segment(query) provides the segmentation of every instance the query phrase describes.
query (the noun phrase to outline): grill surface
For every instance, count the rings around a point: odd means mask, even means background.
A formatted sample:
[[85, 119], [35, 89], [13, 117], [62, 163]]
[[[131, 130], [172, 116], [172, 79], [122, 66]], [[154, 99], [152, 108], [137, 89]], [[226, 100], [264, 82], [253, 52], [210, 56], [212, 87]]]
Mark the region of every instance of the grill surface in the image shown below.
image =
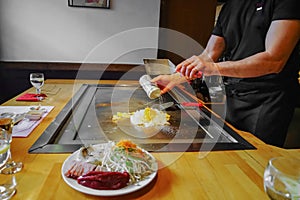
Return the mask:
[[[129, 139], [148, 151], [157, 151], [162, 152], [175, 151], [179, 152], [186, 151], [231, 150], [229, 149], [251, 149], [255, 148], [222, 122], [224, 121], [212, 115], [206, 108], [191, 108], [187, 109], [181, 106], [179, 102], [192, 100], [175, 90], [164, 95], [160, 98], [155, 100], [150, 100], [139, 85], [84, 85], [80, 90], [61, 112], [36, 142], [28, 151], [32, 153], [55, 153], [72, 152], [84, 145], [102, 143], [109, 141], [118, 141], [122, 139]], [[133, 126], [128, 119], [121, 120], [116, 123], [112, 121], [112, 116], [118, 112], [122, 112], [126, 113], [133, 112], [158, 103], [173, 101], [174, 105], [165, 111], [171, 116], [169, 125], [159, 127], [145, 128]]]

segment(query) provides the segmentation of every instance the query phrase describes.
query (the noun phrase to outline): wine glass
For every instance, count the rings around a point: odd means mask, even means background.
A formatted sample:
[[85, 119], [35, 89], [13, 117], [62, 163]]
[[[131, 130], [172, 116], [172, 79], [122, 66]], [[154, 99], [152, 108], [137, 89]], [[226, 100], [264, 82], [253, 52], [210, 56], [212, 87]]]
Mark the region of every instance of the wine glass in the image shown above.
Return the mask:
[[269, 160], [269, 161], [264, 173], [264, 188], [269, 197], [273, 200], [285, 199], [287, 200], [300, 199], [300, 160], [296, 159], [287, 158], [281, 157], [277, 157]]
[[[11, 175], [0, 175], [0, 199], [9, 199], [15, 194], [16, 190], [17, 183], [16, 182], [15, 176], [10, 174]], [[8, 134], [6, 130], [2, 129], [0, 129], [0, 170], [4, 167], [9, 160], [10, 156], [10, 134]]]
[[21, 170], [23, 166], [22, 162], [17, 162], [13, 161], [12, 156], [10, 149], [10, 145], [12, 140], [12, 130], [13, 122], [11, 118], [1, 118], [0, 121], [0, 143], [3, 149], [1, 150], [0, 151], [1, 156], [0, 157], [0, 173], [3, 174], [13, 174], [18, 172], [21, 171]]
[[42, 73], [30, 73], [30, 81], [32, 85], [36, 88], [36, 92], [38, 96], [41, 94], [41, 89], [44, 84], [44, 74]]
[[0, 199], [5, 200], [9, 200], [16, 192], [17, 183], [16, 180], [15, 175], [1, 175], [0, 173]]
[[10, 152], [9, 150], [10, 148], [10, 142], [9, 140], [10, 138], [7, 133], [6, 130], [2, 129], [0, 129], [0, 169], [5, 165], [8, 160], [10, 155], [9, 156]]

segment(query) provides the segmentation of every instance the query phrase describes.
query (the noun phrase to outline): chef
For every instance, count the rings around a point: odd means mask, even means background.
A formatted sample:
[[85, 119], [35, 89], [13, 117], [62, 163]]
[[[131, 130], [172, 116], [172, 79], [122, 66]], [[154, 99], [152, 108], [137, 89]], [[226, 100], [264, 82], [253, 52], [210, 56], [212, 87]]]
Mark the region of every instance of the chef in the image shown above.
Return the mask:
[[284, 144], [289, 124], [293, 115], [298, 96], [296, 95], [300, 92], [298, 79], [300, 66], [300, 0], [228, 0], [223, 6], [212, 34], [204, 51], [200, 55], [191, 57], [177, 65], [176, 69], [178, 73], [170, 75], [161, 75], [151, 80], [164, 87], [162, 94], [179, 84], [195, 77], [201, 72], [206, 76], [217, 75], [221, 75], [225, 86], [227, 110], [226, 115], [226, 120], [237, 128], [244, 131], [250, 132], [262, 140], [269, 144], [282, 147]]

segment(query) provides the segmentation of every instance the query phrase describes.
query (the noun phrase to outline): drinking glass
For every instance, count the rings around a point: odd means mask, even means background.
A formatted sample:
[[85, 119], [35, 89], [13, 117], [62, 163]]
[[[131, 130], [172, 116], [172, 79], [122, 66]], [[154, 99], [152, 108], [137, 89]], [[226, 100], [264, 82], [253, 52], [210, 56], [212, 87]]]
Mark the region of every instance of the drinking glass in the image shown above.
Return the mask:
[[[4, 117], [0, 118], [0, 130], [2, 129], [6, 130], [8, 134], [12, 134], [13, 121], [12, 118], [8, 117]], [[12, 138], [13, 137], [10, 137], [10, 141], [8, 142], [11, 142]]]
[[1, 129], [0, 130], [0, 169], [5, 165], [8, 160], [10, 156], [10, 150], [9, 152], [10, 146], [10, 138], [6, 131], [7, 130]]
[[[0, 175], [0, 199], [3, 200], [9, 199], [15, 194], [16, 190], [16, 180], [14, 175], [10, 174], [8, 175]], [[10, 158], [10, 134], [8, 134], [6, 130], [2, 129], [0, 129], [0, 170], [4, 167], [9, 160]]]
[[9, 200], [16, 192], [17, 183], [16, 180], [15, 175], [1, 175], [0, 173], [0, 199], [3, 200]]
[[287, 158], [281, 157], [277, 157], [269, 160], [269, 161], [264, 173], [264, 188], [268, 196], [273, 200], [289, 200], [300, 199], [300, 160], [296, 159]]
[[30, 81], [32, 85], [36, 88], [36, 92], [38, 96], [39, 95], [41, 94], [41, 89], [44, 84], [44, 74], [42, 73], [30, 73]]
[[1, 118], [0, 121], [0, 142], [3, 149], [1, 150], [0, 151], [1, 156], [0, 159], [0, 173], [3, 174], [13, 174], [18, 172], [21, 171], [21, 170], [23, 166], [22, 162], [17, 162], [13, 161], [12, 156], [10, 149], [10, 144], [12, 140], [12, 128], [13, 124], [12, 119], [8, 118]]

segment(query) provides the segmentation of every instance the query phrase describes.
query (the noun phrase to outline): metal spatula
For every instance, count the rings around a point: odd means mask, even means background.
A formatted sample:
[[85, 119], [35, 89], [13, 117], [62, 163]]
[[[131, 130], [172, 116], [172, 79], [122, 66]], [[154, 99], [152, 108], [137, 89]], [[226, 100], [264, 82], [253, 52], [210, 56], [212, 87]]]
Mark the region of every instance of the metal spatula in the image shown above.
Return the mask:
[[161, 111], [166, 109], [174, 105], [174, 103], [172, 102], [165, 102], [167, 103], [158, 104], [154, 104], [150, 107], [153, 109], [156, 109]]

